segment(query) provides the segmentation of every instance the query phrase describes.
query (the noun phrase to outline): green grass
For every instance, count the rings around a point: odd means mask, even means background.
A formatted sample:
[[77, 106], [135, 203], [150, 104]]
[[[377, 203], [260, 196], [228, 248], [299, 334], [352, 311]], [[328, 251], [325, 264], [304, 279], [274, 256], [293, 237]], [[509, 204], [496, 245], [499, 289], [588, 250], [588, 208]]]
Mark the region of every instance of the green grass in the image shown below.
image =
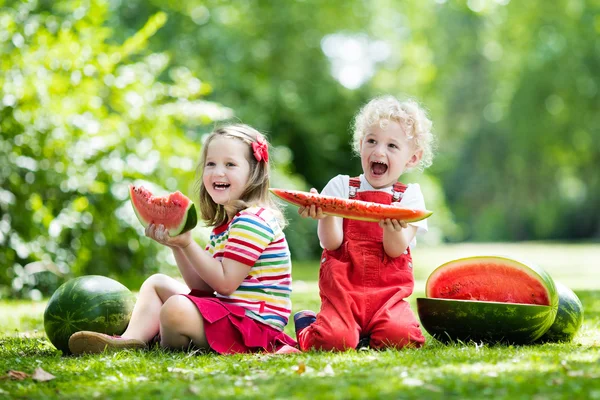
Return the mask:
[[[522, 245], [473, 245], [420, 248], [415, 255], [416, 291], [410, 301], [423, 294], [424, 282], [430, 271], [442, 262], [464, 255], [499, 253], [526, 257], [543, 266], [556, 278], [575, 289], [585, 308], [584, 324], [573, 343], [520, 346], [461, 344], [445, 346], [427, 336], [428, 342], [422, 349], [397, 351], [353, 351], [339, 354], [325, 353], [307, 353], [296, 355], [246, 355], [224, 356], [160, 351], [130, 351], [82, 357], [62, 357], [45, 338], [43, 331], [44, 302], [0, 301], [0, 375], [12, 370], [32, 373], [38, 366], [57, 377], [47, 382], [38, 382], [30, 378], [22, 380], [0, 379], [0, 398], [154, 399], [215, 398], [298, 398], [329, 399], [368, 398], [404, 398], [435, 399], [458, 398], [553, 399], [600, 398], [600, 282], [593, 264], [598, 261], [599, 246], [587, 246], [526, 244]], [[297, 262], [294, 266], [294, 310], [306, 308], [318, 309], [317, 262]], [[287, 326], [286, 331], [291, 334], [293, 327]]]

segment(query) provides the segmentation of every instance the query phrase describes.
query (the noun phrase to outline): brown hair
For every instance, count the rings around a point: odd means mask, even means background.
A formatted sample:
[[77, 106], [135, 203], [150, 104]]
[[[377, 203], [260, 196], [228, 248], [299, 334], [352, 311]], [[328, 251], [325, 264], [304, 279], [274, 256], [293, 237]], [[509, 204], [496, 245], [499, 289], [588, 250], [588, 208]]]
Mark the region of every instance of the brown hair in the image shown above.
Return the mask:
[[[278, 204], [273, 201], [268, 190], [270, 185], [270, 164], [263, 160], [258, 162], [253, 153], [252, 143], [257, 143], [260, 137], [268, 145], [266, 138], [254, 128], [243, 124], [234, 124], [216, 128], [206, 139], [203, 145], [198, 171], [199, 178], [196, 185], [199, 193], [199, 206], [201, 218], [211, 226], [218, 226], [228, 221], [230, 215], [234, 215], [250, 206], [262, 206], [271, 210], [279, 222], [282, 229], [287, 224]], [[202, 172], [206, 161], [208, 145], [217, 137], [240, 140], [248, 145], [247, 149], [246, 158], [250, 166], [250, 172], [247, 184], [239, 199], [224, 205], [216, 204], [207, 191], [202, 178]]]

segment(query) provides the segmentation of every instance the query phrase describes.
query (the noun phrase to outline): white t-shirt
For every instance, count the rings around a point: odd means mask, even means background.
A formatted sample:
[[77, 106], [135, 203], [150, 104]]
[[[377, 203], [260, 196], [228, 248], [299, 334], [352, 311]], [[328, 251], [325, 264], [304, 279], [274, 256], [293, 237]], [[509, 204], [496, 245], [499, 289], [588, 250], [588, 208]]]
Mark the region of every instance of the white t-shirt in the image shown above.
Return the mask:
[[[391, 204], [400, 207], [423, 210], [426, 210], [424, 199], [419, 184], [408, 184], [401, 200]], [[349, 181], [350, 177], [347, 175], [338, 175], [331, 179], [319, 194], [349, 199]], [[368, 191], [382, 191], [388, 193], [393, 194], [393, 186], [379, 189], [373, 188], [362, 173], [359, 178], [360, 180], [360, 187], [357, 192]], [[417, 227], [417, 234], [422, 234], [428, 231], [427, 219], [408, 224]], [[416, 236], [409, 245], [411, 249], [416, 246]], [[343, 218], [336, 218], [338, 224], [343, 225]]]

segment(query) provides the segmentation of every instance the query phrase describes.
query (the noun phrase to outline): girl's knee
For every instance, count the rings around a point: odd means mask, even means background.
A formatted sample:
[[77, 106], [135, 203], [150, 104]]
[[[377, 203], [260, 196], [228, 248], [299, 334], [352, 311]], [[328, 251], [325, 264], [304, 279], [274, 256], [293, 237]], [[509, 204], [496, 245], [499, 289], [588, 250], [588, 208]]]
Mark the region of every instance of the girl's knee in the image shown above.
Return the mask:
[[144, 289], [149, 287], [155, 289], [163, 285], [170, 280], [173, 279], [167, 275], [159, 273], [155, 274], [154, 274], [149, 277], [143, 282], [140, 290]]
[[162, 327], [174, 327], [183, 326], [185, 321], [189, 321], [191, 312], [197, 312], [192, 302], [184, 296], [176, 295], [167, 299], [160, 309], [159, 320]]

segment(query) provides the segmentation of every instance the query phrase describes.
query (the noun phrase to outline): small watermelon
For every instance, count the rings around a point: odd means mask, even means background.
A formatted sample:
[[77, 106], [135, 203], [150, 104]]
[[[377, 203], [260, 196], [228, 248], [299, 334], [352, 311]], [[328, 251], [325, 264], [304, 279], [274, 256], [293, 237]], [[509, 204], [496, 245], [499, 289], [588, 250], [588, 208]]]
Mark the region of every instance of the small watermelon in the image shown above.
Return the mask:
[[506, 257], [487, 256], [456, 259], [444, 264], [432, 272], [426, 283], [426, 298], [417, 298], [418, 312], [423, 326], [433, 337], [443, 342], [460, 340], [464, 342], [470, 340], [487, 342], [530, 343], [538, 339], [550, 328], [556, 316], [559, 298], [552, 278], [542, 268]]
[[197, 215], [194, 203], [187, 197], [178, 191], [174, 192], [162, 197], [158, 196], [153, 196], [151, 192], [142, 186], [136, 186], [130, 185], [130, 196], [134, 211], [144, 228], [151, 224], [162, 224], [172, 237], [188, 231], [195, 227], [197, 223]]
[[557, 315], [552, 325], [549, 329], [539, 340], [541, 342], [571, 342], [580, 328], [583, 322], [584, 315], [582, 303], [574, 292], [564, 284], [554, 281], [558, 292], [559, 299]]
[[409, 222], [414, 222], [428, 218], [433, 212], [426, 210], [420, 210], [397, 207], [392, 205], [388, 205], [358, 200], [340, 198], [301, 191], [270, 188], [269, 190], [278, 197], [285, 201], [297, 206], [302, 207], [313, 205], [322, 208], [324, 214], [351, 219], [377, 222], [386, 219], [394, 219]]
[[109, 335], [120, 334], [125, 330], [129, 322], [135, 302], [135, 297], [124, 285], [112, 279], [97, 275], [89, 275], [72, 279], [66, 282], [57, 289], [49, 300], [44, 313], [44, 326], [46, 334], [53, 345], [65, 354], [69, 354], [68, 343], [69, 337], [75, 332], [85, 330], [109, 334]]

